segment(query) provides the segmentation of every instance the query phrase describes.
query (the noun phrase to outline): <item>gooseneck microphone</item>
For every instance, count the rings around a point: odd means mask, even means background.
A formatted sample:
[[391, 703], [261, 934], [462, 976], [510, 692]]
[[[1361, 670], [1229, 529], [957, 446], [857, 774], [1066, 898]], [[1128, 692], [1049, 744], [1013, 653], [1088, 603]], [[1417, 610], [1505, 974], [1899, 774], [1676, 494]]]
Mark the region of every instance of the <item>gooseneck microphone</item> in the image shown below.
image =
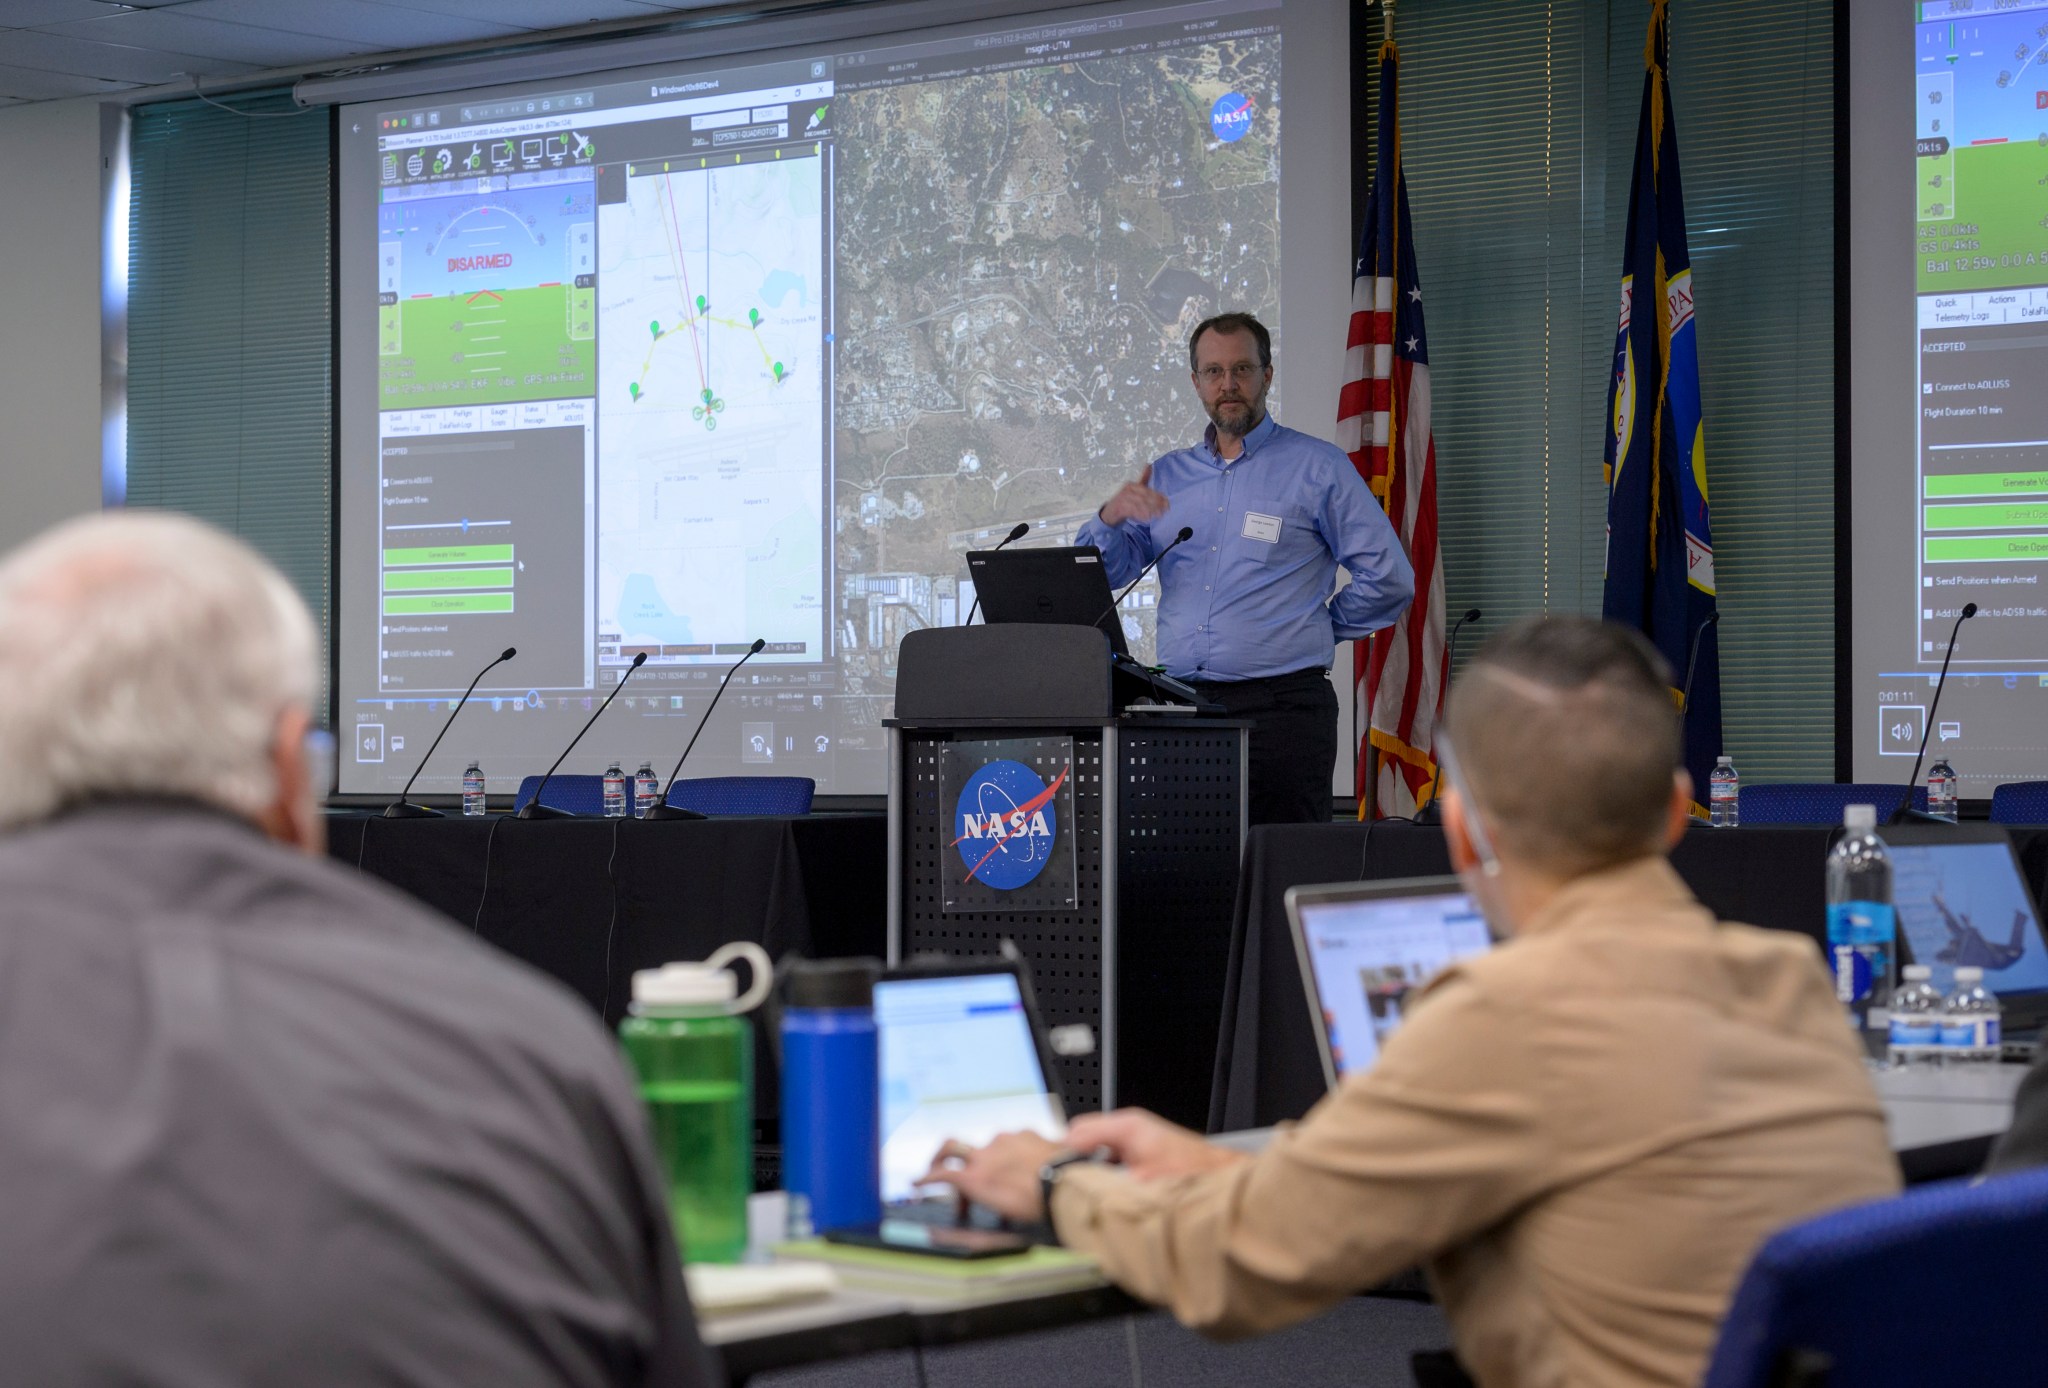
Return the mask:
[[1905, 791], [1901, 801], [1886, 823], [1895, 825], [1906, 822], [1946, 822], [1935, 817], [1912, 809], [1912, 800], [1929, 735], [1934, 727], [1936, 713], [1962, 623], [1976, 615], [1978, 608], [1974, 602], [1968, 602], [1962, 609], [1953, 626], [1933, 697], [1923, 724], [1923, 734], [1912, 770], [1905, 784]]
[[1707, 630], [1718, 625], [1720, 614], [1718, 608], [1704, 619], [1696, 630], [1691, 645], [1679, 709], [1681, 717], [1689, 712], [1691, 695], [1700, 647]]
[[644, 650], [636, 654], [628, 669], [617, 684], [544, 775], [528, 803], [519, 810], [517, 817], [523, 819], [576, 818], [573, 812], [544, 806], [540, 798], [547, 783], [571, 750], [605, 710], [630, 678], [646, 662], [647, 654]]
[[[668, 804], [668, 793], [695, 743], [702, 732], [730, 680], [745, 663], [765, 647], [765, 638], [757, 638], [745, 654], [726, 673], [666, 782], [656, 804], [650, 808], [644, 818], [661, 820], [700, 819], [708, 818], [704, 813]], [[1028, 528], [1020, 523], [1019, 532]]]
[[453, 709], [424, 756], [420, 760], [397, 799], [384, 809], [383, 818], [445, 817], [444, 812], [424, 806], [409, 803], [406, 798], [412, 786], [460, 711], [485, 674], [498, 665], [510, 660], [516, 655], [516, 647], [507, 647], [501, 654], [479, 671]]
[[1113, 599], [1111, 604], [1090, 624], [1099, 627], [1102, 621], [1112, 615], [1124, 599], [1172, 550], [1193, 537], [1193, 528], [1184, 526], [1169, 545], [1143, 567], [1138, 575], [1120, 592]]
[[[1419, 808], [1413, 818], [1413, 823], [1434, 825], [1441, 822], [1439, 794], [1443, 766], [1439, 759], [1432, 779], [1430, 800]], [[1481, 610], [1475, 607], [1467, 610], [1452, 627], [1447, 641], [1446, 670], [1446, 693], [1448, 689], [1448, 672], [1454, 669], [1455, 655], [1459, 634], [1465, 624], [1481, 620]]]
[[[1029, 532], [1030, 527], [1028, 522], [1019, 522], [1014, 526], [1003, 540], [997, 544], [991, 552], [998, 552], [1011, 543], [1021, 538]], [[971, 625], [980, 603], [980, 594], [978, 590], [965, 622], [961, 625]]]

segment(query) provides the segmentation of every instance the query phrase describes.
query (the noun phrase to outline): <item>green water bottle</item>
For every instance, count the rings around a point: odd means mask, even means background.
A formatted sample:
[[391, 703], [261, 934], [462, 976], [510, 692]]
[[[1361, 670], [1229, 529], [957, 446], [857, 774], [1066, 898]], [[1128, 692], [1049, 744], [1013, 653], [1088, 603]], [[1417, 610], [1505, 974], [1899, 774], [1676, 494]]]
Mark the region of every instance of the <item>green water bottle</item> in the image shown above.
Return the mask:
[[[685, 1262], [738, 1262], [747, 1247], [746, 1200], [752, 1189], [753, 1033], [745, 1014], [759, 1004], [772, 984], [772, 968], [764, 950], [749, 941], [724, 945], [703, 963], [673, 963], [635, 973], [629, 1014], [620, 1027], [621, 1041], [635, 1072], [666, 1177], [670, 1211]], [[733, 958], [746, 958], [754, 976], [746, 995], [739, 996], [736, 976], [725, 967]]]

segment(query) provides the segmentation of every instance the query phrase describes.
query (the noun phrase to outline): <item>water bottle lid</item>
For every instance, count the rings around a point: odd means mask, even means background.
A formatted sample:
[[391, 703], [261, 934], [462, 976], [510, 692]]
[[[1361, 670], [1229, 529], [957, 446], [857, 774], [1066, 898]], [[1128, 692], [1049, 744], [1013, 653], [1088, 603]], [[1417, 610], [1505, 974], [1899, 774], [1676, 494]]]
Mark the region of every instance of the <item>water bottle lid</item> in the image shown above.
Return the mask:
[[1845, 806], [1843, 825], [1850, 830], [1866, 831], [1875, 829], [1876, 821], [1875, 805], [1867, 804], [1853, 804]]
[[1717, 758], [1716, 766], [1726, 765], [1732, 765], [1732, 758], [1728, 755], [1722, 755]]
[[1914, 964], [1903, 967], [1902, 976], [1909, 981], [1928, 980], [1931, 976], [1931, 966]]
[[1983, 976], [1983, 969], [1978, 966], [1958, 966], [1953, 973], [1957, 985], [1968, 986], [1980, 984]]
[[867, 1008], [873, 1005], [873, 986], [881, 965], [871, 957], [795, 962], [789, 973], [787, 1004], [790, 1008]]
[[730, 970], [701, 963], [671, 962], [656, 969], [635, 971], [633, 975], [632, 1000], [635, 1004], [656, 1006], [723, 1005], [733, 1002], [738, 995], [737, 978]]

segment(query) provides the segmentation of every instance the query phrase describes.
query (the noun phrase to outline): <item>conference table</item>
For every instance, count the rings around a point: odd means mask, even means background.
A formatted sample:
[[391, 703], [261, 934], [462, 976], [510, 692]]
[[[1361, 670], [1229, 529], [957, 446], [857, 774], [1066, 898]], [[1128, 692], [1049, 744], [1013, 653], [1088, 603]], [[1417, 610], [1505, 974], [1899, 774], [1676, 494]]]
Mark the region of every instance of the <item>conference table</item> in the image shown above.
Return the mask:
[[[729, 940], [752, 940], [777, 960], [791, 952], [814, 958], [884, 954], [886, 936], [885, 816], [869, 813], [651, 821], [590, 818], [522, 820], [507, 816], [400, 819], [337, 814], [327, 820], [330, 857], [373, 874], [568, 986], [614, 1027], [626, 1012], [633, 971], [677, 960], [701, 960]], [[757, 1027], [756, 1109], [761, 1137], [769, 1141], [779, 1093], [763, 1027]]]
[[[700, 1318], [700, 1334], [721, 1357], [734, 1385], [762, 1372], [895, 1349], [929, 1349], [1002, 1336], [1063, 1327], [1149, 1308], [1104, 1280], [1081, 1288], [997, 1297], [971, 1303], [901, 1297], [846, 1286], [811, 1302]], [[1886, 1110], [1891, 1144], [1910, 1183], [1918, 1171], [1946, 1175], [1978, 1170], [1990, 1142], [2010, 1124], [2014, 1097], [2025, 1067], [2006, 1065], [1966, 1071], [1913, 1069], [1875, 1071], [1873, 1077]], [[1410, 1270], [1366, 1295], [1428, 1298], [1428, 1287], [1419, 1270]], [[1220, 1133], [1212, 1141], [1254, 1153], [1270, 1138], [1270, 1129]]]
[[[1264, 827], [1250, 832], [1239, 882], [1208, 1123], [1211, 1132], [1261, 1128], [1299, 1117], [1324, 1094], [1326, 1086], [1284, 905], [1285, 890], [1294, 885], [1443, 875], [1451, 869], [1442, 829], [1399, 822]], [[1698, 897], [1721, 918], [1798, 932], [1822, 944], [1825, 927], [1825, 860], [1839, 830], [1805, 826], [1762, 826], [1722, 829], [1691, 827], [1672, 854], [1673, 864]], [[1990, 1140], [1982, 1136], [1974, 1142], [1941, 1145], [1908, 1163], [1908, 1178], [1923, 1179], [1976, 1169]], [[2011, 830], [2023, 873], [2038, 900], [2048, 882], [2048, 828], [2018, 827]]]

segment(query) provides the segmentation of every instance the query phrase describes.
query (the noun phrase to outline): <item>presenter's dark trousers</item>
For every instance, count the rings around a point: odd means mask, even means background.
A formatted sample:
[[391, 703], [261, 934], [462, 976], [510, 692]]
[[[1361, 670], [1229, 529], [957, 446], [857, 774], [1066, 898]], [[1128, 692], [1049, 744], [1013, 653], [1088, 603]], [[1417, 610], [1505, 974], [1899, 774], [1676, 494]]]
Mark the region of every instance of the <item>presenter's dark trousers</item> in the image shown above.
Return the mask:
[[1328, 823], [1332, 816], [1331, 783], [1337, 747], [1338, 701], [1326, 668], [1316, 667], [1272, 677], [1230, 682], [1188, 681], [1202, 696], [1223, 706], [1230, 717], [1249, 720], [1249, 823]]

